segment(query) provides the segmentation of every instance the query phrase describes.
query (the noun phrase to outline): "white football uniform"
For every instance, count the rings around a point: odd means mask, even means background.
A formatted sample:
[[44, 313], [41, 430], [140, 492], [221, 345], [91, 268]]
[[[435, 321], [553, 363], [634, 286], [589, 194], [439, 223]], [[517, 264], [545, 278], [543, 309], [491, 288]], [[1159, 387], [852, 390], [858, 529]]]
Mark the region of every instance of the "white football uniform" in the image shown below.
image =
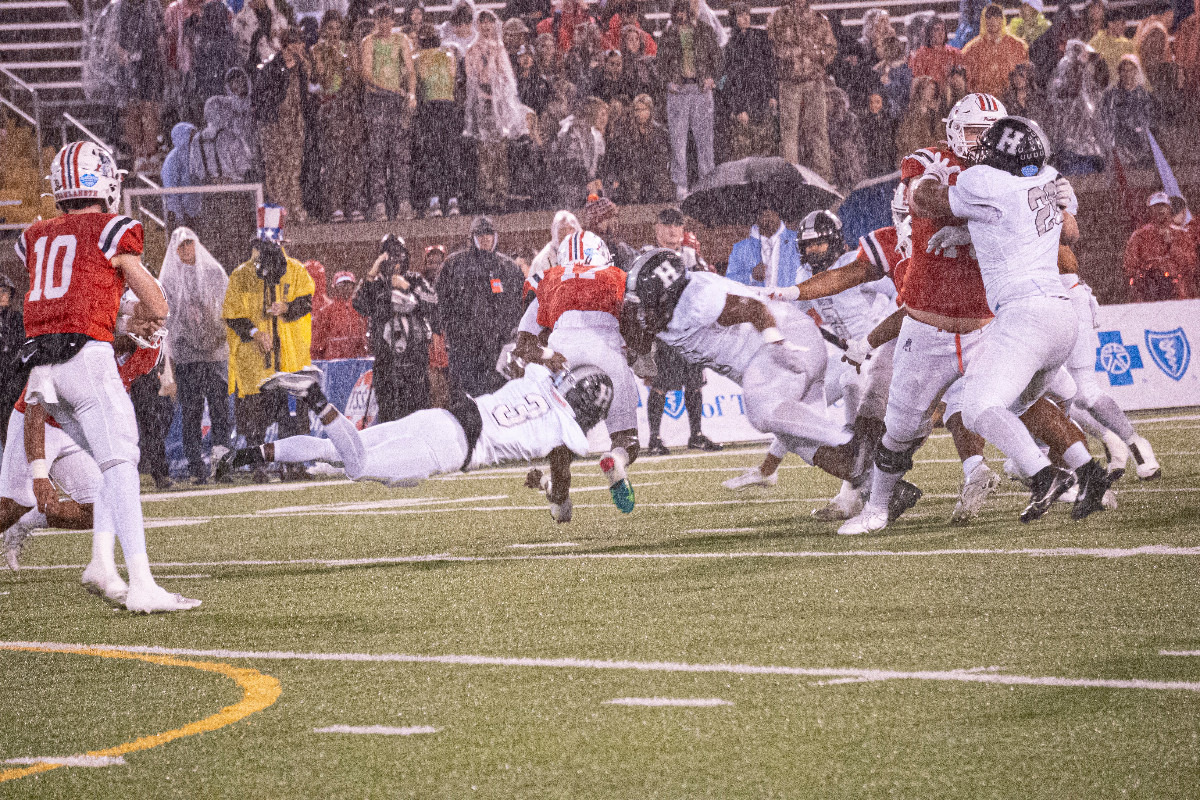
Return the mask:
[[[889, 276], [845, 290], [835, 295], [801, 302], [801, 308], [811, 308], [820, 317], [821, 325], [845, 340], [865, 338], [883, 318], [895, 310], [896, 288]], [[848, 423], [859, 413], [859, 405], [865, 401], [871, 416], [882, 419], [887, 400], [887, 390], [890, 383], [891, 353], [894, 348], [880, 348], [864, 366], [861, 373], [842, 359], [843, 351], [827, 342], [827, 368], [825, 378], [825, 399], [831, 405], [849, 394], [854, 398], [846, 407]], [[844, 254], [831, 266], [831, 270], [841, 268], [856, 260], [858, 253], [857, 248]], [[806, 273], [811, 269], [805, 264]]]
[[[707, 367], [741, 384], [748, 421], [762, 432], [775, 434], [786, 447], [810, 464], [818, 447], [843, 445], [851, 439], [850, 432], [826, 419], [823, 384], [826, 364], [825, 346], [814, 323], [802, 310], [788, 304], [762, 299], [755, 290], [712, 273], [694, 272], [690, 276], [666, 330], [658, 334], [659, 339], [677, 348], [687, 362]], [[782, 361], [784, 345], [765, 343], [760, 332], [748, 323], [731, 326], [718, 324], [729, 295], [748, 297], [764, 302], [776, 319], [777, 326], [792, 347], [788, 364]]]
[[552, 449], [564, 444], [579, 457], [588, 455], [588, 439], [575, 420], [572, 409], [554, 387], [549, 370], [539, 365], [529, 365], [523, 378], [507, 382], [498, 392], [473, 398], [479, 409], [483, 427], [468, 462], [468, 441], [462, 425], [452, 412], [442, 409], [422, 410], [396, 421], [376, 425], [360, 431], [341, 413], [326, 429], [329, 439], [306, 436], [291, 437], [275, 442], [275, 461], [290, 463], [318, 460], [343, 464], [348, 477], [354, 480], [372, 480], [391, 485], [412, 485], [432, 475], [516, 460], [532, 461], [546, 457]]
[[990, 307], [997, 316], [979, 354], [973, 359], [964, 376], [964, 420], [970, 428], [972, 419], [989, 406], [999, 406], [1020, 415], [1040, 396], [1053, 373], [1068, 360], [1077, 338], [1077, 318], [1061, 282], [1057, 267], [1063, 216], [1057, 205], [1056, 171], [1048, 166], [1034, 177], [1018, 177], [988, 166], [974, 166], [961, 174], [956, 185], [949, 188], [949, 203], [955, 214], [967, 220]]
[[1078, 327], [1076, 316], [1060, 279], [1057, 266], [1063, 216], [1057, 205], [1056, 171], [1048, 166], [1034, 177], [1018, 177], [988, 166], [974, 166], [961, 174], [956, 185], [949, 188], [949, 203], [954, 214], [967, 220], [989, 303], [996, 317], [978, 353], [969, 363], [963, 377], [963, 420], [967, 427], [985, 437], [1013, 459], [1022, 473], [1031, 476], [1050, 464], [1017, 417], [1029, 408], [1045, 391], [1074, 348]]
[[[45, 424], [45, 459], [50, 465], [50, 477], [71, 499], [81, 504], [94, 503], [103, 480], [99, 469], [92, 457], [60, 428]], [[8, 420], [7, 443], [0, 464], [0, 497], [7, 497], [23, 507], [35, 508], [37, 504], [33, 491], [33, 479], [23, 445], [25, 414], [13, 409]]]

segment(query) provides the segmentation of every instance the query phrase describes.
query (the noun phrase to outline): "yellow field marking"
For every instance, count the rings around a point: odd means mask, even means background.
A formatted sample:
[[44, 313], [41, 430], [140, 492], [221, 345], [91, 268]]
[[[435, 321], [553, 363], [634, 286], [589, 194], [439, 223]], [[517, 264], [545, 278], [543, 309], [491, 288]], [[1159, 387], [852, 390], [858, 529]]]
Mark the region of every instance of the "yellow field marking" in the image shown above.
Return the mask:
[[[86, 756], [113, 757], [160, 746], [179, 738], [201, 734], [222, 728], [272, 705], [281, 694], [281, 685], [277, 679], [253, 669], [235, 667], [221, 662], [203, 662], [183, 660], [168, 656], [132, 653], [89, 647], [63, 646], [24, 646], [0, 644], [0, 650], [54, 653], [68, 653], [106, 658], [135, 659], [162, 666], [186, 667], [222, 674], [237, 683], [243, 689], [243, 699], [208, 717], [173, 730], [147, 736], [109, 748], [86, 752]], [[62, 764], [44, 763], [0, 772], [0, 783], [58, 769]]]

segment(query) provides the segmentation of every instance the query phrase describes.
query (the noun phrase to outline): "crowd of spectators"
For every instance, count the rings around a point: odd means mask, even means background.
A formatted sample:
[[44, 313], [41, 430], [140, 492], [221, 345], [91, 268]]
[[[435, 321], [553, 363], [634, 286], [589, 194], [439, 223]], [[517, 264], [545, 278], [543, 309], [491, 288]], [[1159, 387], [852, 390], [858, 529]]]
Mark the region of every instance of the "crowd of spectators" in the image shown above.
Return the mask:
[[[816, 12], [806, 0], [788, 0], [755, 28], [748, 5], [735, 1], [721, 18], [702, 0], [670, 0], [669, 19], [654, 34], [641, 1], [513, 0], [498, 14], [458, 0], [446, 21], [434, 26], [418, 0], [398, 11], [386, 3], [369, 10], [353, 1], [346, 17], [328, 10], [321, 19], [297, 19], [287, 0], [248, 0], [235, 11], [221, 0], [112, 0], [94, 35], [114, 34], [112, 45], [89, 48], [90, 87], [119, 97], [123, 151], [150, 172], [160, 137], [172, 154], [161, 170], [165, 186], [264, 180], [269, 200], [287, 207], [292, 221], [376, 220], [538, 208], [577, 207], [593, 192], [623, 203], [677, 201], [720, 162], [756, 155], [778, 155], [813, 170], [842, 189], [895, 170], [902, 155], [942, 139], [941, 117], [967, 92], [986, 91], [1045, 126], [1054, 144], [1056, 165], [1070, 175], [1152, 163], [1151, 135], [1182, 127], [1200, 94], [1200, 22], [1167, 14], [1134, 22], [1102, 0], [1092, 0], [1081, 13], [1061, 3], [1051, 19], [1042, 13], [1042, 0], [1026, 0], [1008, 14], [996, 3], [962, 0], [957, 27], [930, 11], [895, 20], [884, 9], [868, 9], [859, 26]], [[180, 196], [169, 209], [185, 222], [197, 213], [197, 203]]]

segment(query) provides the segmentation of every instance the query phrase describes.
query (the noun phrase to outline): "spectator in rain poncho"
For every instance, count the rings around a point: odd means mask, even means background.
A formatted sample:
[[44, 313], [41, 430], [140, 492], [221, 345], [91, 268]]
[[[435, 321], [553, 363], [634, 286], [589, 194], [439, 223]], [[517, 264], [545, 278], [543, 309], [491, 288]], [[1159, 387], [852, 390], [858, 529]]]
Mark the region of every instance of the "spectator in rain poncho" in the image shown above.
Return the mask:
[[526, 307], [535, 298], [537, 286], [544, 275], [553, 267], [558, 265], [558, 248], [562, 241], [575, 233], [583, 233], [583, 226], [575, 215], [567, 210], [560, 210], [555, 214], [551, 226], [551, 239], [531, 261], [529, 273], [526, 278], [523, 290], [523, 300]]
[[[173, 147], [164, 160], [161, 172], [161, 179], [163, 188], [177, 188], [197, 185], [190, 169], [190, 149], [192, 141], [197, 133], [196, 127], [189, 122], [179, 122], [172, 128], [171, 137]], [[202, 211], [202, 199], [200, 195], [192, 194], [164, 195], [164, 204], [168, 217], [168, 230], [174, 229], [178, 225], [191, 226]]]
[[250, 95], [250, 84], [245, 72], [238, 67], [229, 71], [226, 76], [227, 94], [209, 98], [205, 103], [204, 116], [205, 127], [192, 139], [189, 162], [192, 176], [200, 184], [235, 183], [248, 179], [256, 165], [255, 130]]
[[478, 199], [485, 208], [503, 208], [509, 185], [507, 144], [529, 134], [526, 115], [531, 112], [519, 100], [517, 83], [500, 35], [500, 28], [494, 13], [484, 10], [477, 18], [478, 38], [468, 49], [464, 63], [466, 80], [465, 134], [477, 142], [479, 156]]
[[477, 13], [474, 0], [459, 0], [454, 6], [449, 18], [439, 26], [439, 32], [442, 46], [452, 46], [458, 49], [460, 58], [464, 56], [469, 47], [475, 42], [477, 35], [476, 19]]
[[84, 42], [82, 72], [82, 84], [86, 97], [93, 102], [115, 105], [123, 102], [128, 92], [128, 86], [125, 80], [124, 70], [119, 54], [117, 31], [120, 23], [120, 0], [114, 0], [105, 6], [89, 29]]
[[228, 280], [225, 270], [202, 244], [191, 228], [179, 227], [172, 233], [159, 277], [172, 312], [168, 320], [167, 352], [172, 364], [182, 416], [182, 438], [191, 476], [199, 483], [206, 482], [210, 472], [203, 459], [201, 423], [206, 400], [211, 422], [210, 440], [215, 462], [228, 446], [231, 434], [228, 403], [227, 364], [229, 353], [222, 311]]
[[1153, 160], [1148, 137], [1152, 123], [1154, 102], [1146, 88], [1140, 65], [1135, 55], [1125, 55], [1119, 61], [1117, 81], [1105, 91], [1102, 101], [1102, 116], [1106, 130], [1112, 138], [1115, 155], [1125, 167], [1152, 167]]
[[1069, 175], [1093, 173], [1103, 171], [1106, 154], [1106, 138], [1101, 108], [1102, 94], [1107, 84], [1105, 63], [1086, 43], [1073, 39], [1066, 44], [1065, 52], [1050, 83], [1048, 99], [1054, 121], [1050, 133], [1055, 149], [1056, 162], [1060, 172]]
[[990, 0], [959, 0], [958, 19], [958, 26], [950, 40], [950, 45], [961, 50], [965, 45], [979, 34], [983, 10]]

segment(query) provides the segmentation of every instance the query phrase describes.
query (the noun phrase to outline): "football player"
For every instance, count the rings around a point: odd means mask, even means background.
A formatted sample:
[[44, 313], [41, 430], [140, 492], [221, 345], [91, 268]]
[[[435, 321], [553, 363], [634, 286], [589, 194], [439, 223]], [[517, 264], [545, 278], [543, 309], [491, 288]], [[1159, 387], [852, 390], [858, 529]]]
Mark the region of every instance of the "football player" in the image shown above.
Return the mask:
[[[828, 343], [825, 391], [827, 405], [842, 399], [846, 424], [866, 440], [868, 448], [873, 450], [883, 433], [883, 419], [891, 366], [886, 357], [873, 359], [862, 375], [844, 360], [842, 350]], [[843, 341], [865, 338], [895, 304], [896, 294], [894, 283], [882, 274], [869, 282], [864, 281], [832, 294], [817, 293], [803, 298], [801, 307]], [[816, 211], [807, 215], [801, 223], [797, 244], [805, 267], [802, 279], [847, 269], [868, 258], [859, 250], [849, 251], [843, 239], [841, 220], [830, 211]], [[838, 495], [826, 507], [813, 511], [818, 519], [846, 519], [858, 513], [862, 504], [858, 489], [846, 481]], [[725, 483], [730, 488], [750, 484], [762, 473], [773, 474], [783, 450], [773, 442], [771, 451], [760, 467]], [[793, 285], [771, 291], [769, 297], [784, 300], [800, 300], [800, 287]], [[919, 490], [906, 484], [912, 491], [904, 499], [910, 508], [919, 496]], [[891, 250], [898, 259], [893, 228], [881, 231], [885, 240], [892, 234]], [[864, 237], [864, 247], [878, 248], [880, 242]], [[904, 511], [893, 505], [893, 513], [897, 515]]]
[[[459, 392], [452, 398], [449, 409], [422, 409], [400, 420], [372, 426], [360, 431], [326, 399], [320, 387], [321, 372], [312, 366], [298, 373], [278, 373], [263, 383], [264, 392], [280, 388], [301, 399], [317, 412], [329, 438], [297, 436], [228, 453], [218, 465], [220, 475], [236, 468], [269, 462], [298, 463], [314, 460], [343, 464], [349, 479], [378, 481], [390, 485], [413, 486], [432, 475], [481, 467], [512, 460], [532, 461], [566, 451], [583, 457], [588, 453], [587, 431], [606, 417], [613, 398], [613, 381], [595, 366], [582, 366], [555, 376], [545, 366], [530, 364], [522, 377], [509, 381], [497, 392], [473, 398]], [[551, 515], [563, 523], [572, 518], [569, 495], [560, 504], [551, 499]]]
[[[168, 314], [167, 300], [158, 282], [141, 263], [143, 229], [138, 221], [114, 213], [120, 198], [121, 177], [112, 154], [91, 142], [74, 142], [62, 148], [52, 162], [50, 179], [54, 198], [62, 216], [33, 223], [18, 239], [16, 249], [27, 269], [30, 284], [23, 308], [27, 340], [21, 351], [23, 366], [30, 369], [27, 402], [40, 402], [75, 442], [89, 453], [102, 471], [102, 488], [95, 502], [96, 517], [110, 520], [119, 537], [129, 574], [126, 608], [137, 613], [192, 609], [200, 603], [163, 590], [155, 581], [149, 567], [140, 497], [138, 432], [132, 404], [120, 381], [111, 343], [122, 295], [127, 286], [143, 305], [144, 315], [160, 324]], [[34, 478], [47, 478], [50, 465], [36, 461], [29, 465]]]
[[710, 272], [688, 272], [682, 258], [673, 251], [662, 247], [639, 255], [629, 273], [625, 303], [633, 305], [638, 322], [645, 332], [674, 347], [689, 364], [710, 368], [741, 385], [748, 420], [759, 431], [775, 434], [790, 452], [846, 481], [858, 477], [866, 467], [865, 447], [848, 430], [830, 423], [824, 413], [825, 345], [813, 320], [800, 310], [761, 297], [755, 290]]
[[[913, 207], [911, 217], [911, 256], [905, 265], [901, 295], [906, 307], [897, 335], [885, 422], [887, 430], [877, 451], [869, 500], [861, 512], [838, 529], [841, 535], [855, 535], [881, 530], [889, 523], [887, 511], [894, 488], [911, 467], [913, 454], [930, 432], [935, 404], [959, 377], [982, 340], [991, 318], [977, 264], [967, 247], [937, 249], [929, 245], [943, 228], [957, 225], [952, 215], [928, 215]], [[971, 164], [977, 138], [1005, 113], [1002, 104], [989, 94], [969, 94], [955, 105], [946, 119], [947, 147], [921, 149], [903, 158], [900, 174], [911, 206], [912, 187], [923, 180], [945, 186], [955, 182], [965, 165]], [[981, 441], [974, 443], [978, 453], [963, 460], [964, 480], [962, 498], [971, 498], [970, 507], [955, 511], [954, 522], [969, 520], [999, 483], [999, 477], [983, 462]], [[876, 335], [852, 343], [848, 357], [864, 359], [883, 337]], [[947, 422], [954, 416], [951, 407]]]
[[1018, 417], [1044, 394], [1049, 383], [1069, 357], [1077, 339], [1078, 321], [1058, 273], [1059, 241], [1079, 238], [1074, 215], [1078, 205], [1069, 182], [1046, 163], [1052, 148], [1037, 122], [1019, 117], [1004, 117], [991, 126], [979, 140], [979, 164], [961, 173], [953, 187], [929, 179], [916, 183], [911, 194], [914, 213], [966, 219], [970, 243], [977, 256], [989, 308], [996, 316], [989, 335], [965, 370], [962, 389], [963, 421], [1014, 460], [1019, 471], [1032, 479], [1031, 502], [1021, 516], [1023, 523], [1040, 517], [1062, 493], [1078, 482], [1080, 490], [1071, 514], [1076, 521], [1099, 509], [1109, 482], [1106, 470], [1091, 458], [1081, 433], [1062, 455], [1070, 471], [1054, 466]]
[[[626, 475], [626, 467], [636, 459], [639, 449], [636, 412], [640, 400], [636, 380], [624, 353], [624, 342], [620, 326], [620, 316], [625, 294], [626, 273], [615, 265], [606, 243], [594, 232], [575, 232], [560, 244], [556, 265], [550, 268], [537, 286], [536, 296], [522, 317], [513, 356], [527, 363], [541, 363], [556, 371], [566, 364], [575, 367], [591, 364], [604, 372], [613, 381], [613, 398], [606, 421], [613, 448], [602, 456], [600, 465], [609, 483], [613, 502], [624, 514], [634, 510], [634, 493]], [[555, 486], [557, 503], [565, 501], [565, 487]]]

